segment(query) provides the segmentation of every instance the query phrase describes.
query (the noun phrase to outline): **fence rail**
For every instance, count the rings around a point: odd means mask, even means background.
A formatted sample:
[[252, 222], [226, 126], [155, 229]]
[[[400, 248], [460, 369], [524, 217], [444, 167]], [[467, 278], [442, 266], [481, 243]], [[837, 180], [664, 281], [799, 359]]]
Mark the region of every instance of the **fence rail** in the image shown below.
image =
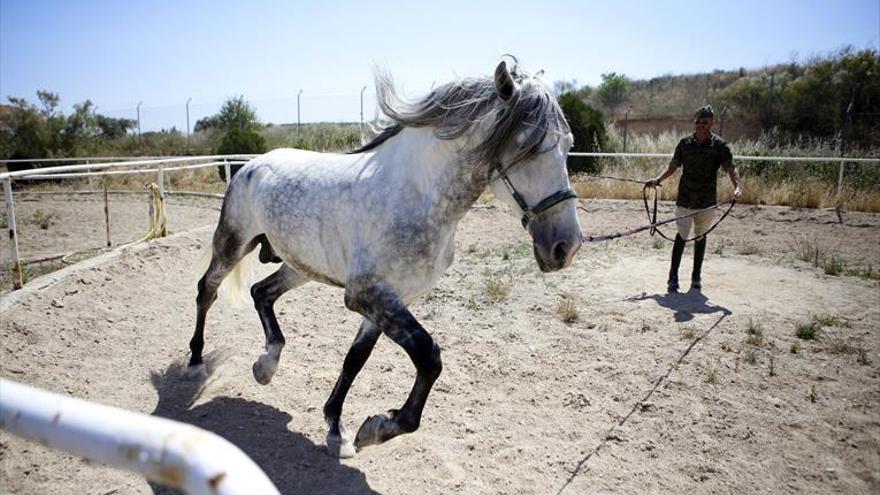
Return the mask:
[[[733, 155], [734, 161], [775, 161], [779, 162], [830, 163], [844, 162], [845, 163], [864, 163], [877, 165], [880, 164], [880, 158], [833, 157], [808, 157], [774, 156]], [[673, 153], [615, 153], [593, 152], [571, 152], [568, 156], [579, 157], [602, 157], [635, 158], [671, 158]]]
[[278, 490], [256, 463], [230, 442], [213, 433], [191, 425], [49, 392], [0, 378], [0, 427], [18, 436], [43, 443], [49, 447], [72, 453], [87, 459], [143, 475], [151, 481], [181, 490], [191, 495], [212, 495], [279, 494]]

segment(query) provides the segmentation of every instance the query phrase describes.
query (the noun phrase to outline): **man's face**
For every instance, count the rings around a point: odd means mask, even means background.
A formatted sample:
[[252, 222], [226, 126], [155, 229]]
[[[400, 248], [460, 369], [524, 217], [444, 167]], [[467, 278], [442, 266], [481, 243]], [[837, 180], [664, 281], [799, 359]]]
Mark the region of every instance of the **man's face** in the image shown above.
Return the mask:
[[703, 117], [695, 120], [694, 123], [695, 132], [698, 137], [707, 137], [711, 130], [714, 125], [714, 117]]

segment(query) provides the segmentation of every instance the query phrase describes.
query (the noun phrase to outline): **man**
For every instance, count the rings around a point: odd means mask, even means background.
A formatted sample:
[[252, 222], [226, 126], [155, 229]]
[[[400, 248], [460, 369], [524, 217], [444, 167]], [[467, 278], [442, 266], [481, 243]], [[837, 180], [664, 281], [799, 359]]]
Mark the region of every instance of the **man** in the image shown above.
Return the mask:
[[[719, 137], [711, 132], [714, 122], [714, 113], [712, 107], [708, 105], [699, 109], [694, 115], [694, 133], [682, 139], [675, 148], [674, 155], [667, 168], [660, 176], [646, 182], [648, 186], [657, 187], [661, 182], [675, 173], [676, 169], [683, 168], [678, 190], [676, 216], [682, 216], [717, 204], [716, 191], [716, 178], [718, 169], [723, 168], [728, 174], [734, 188], [734, 199], [739, 199], [742, 193], [739, 183], [739, 177], [732, 160], [732, 154], [727, 144]], [[715, 216], [715, 210], [708, 210], [691, 217], [677, 220], [678, 233], [675, 238], [667, 287], [669, 292], [677, 292], [679, 288], [678, 271], [686, 241], [693, 225], [695, 240], [694, 247], [694, 261], [691, 282], [691, 290], [701, 290], [701, 270], [706, 248], [706, 232], [710, 228]]]

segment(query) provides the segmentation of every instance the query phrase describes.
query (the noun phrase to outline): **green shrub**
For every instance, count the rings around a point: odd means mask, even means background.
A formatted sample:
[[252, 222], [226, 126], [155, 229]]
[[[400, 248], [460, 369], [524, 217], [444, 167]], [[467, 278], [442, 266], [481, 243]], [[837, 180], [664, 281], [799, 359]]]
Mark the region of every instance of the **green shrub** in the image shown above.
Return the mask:
[[[258, 154], [266, 152], [266, 148], [265, 139], [255, 131], [233, 129], [226, 132], [220, 142], [216, 150], [216, 154], [226, 155], [229, 154]], [[218, 170], [221, 180], [226, 180], [225, 173], [225, 167], [219, 165]], [[233, 176], [243, 165], [231, 165], [231, 172]]]
[[818, 337], [821, 327], [818, 323], [814, 322], [804, 323], [798, 325], [796, 332], [796, 336], [801, 339], [806, 340], [814, 340]]
[[[559, 96], [559, 102], [574, 138], [574, 146], [571, 151], [582, 152], [591, 152], [600, 151], [606, 148], [607, 133], [602, 112], [590, 106], [574, 93], [567, 93]], [[599, 173], [600, 169], [597, 160], [592, 157], [569, 157], [567, 163], [569, 173]]]

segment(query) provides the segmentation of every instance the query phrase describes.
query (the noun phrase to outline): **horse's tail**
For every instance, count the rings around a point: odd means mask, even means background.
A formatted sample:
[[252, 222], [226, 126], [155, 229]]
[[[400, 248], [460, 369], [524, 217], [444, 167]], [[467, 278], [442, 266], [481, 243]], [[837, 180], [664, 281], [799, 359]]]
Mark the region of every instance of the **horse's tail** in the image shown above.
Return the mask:
[[[243, 257], [231, 270], [221, 284], [218, 290], [218, 297], [228, 304], [236, 306], [248, 306], [252, 304], [249, 288], [250, 282], [254, 277], [258, 249], [254, 250]], [[210, 266], [214, 250], [212, 244], [207, 244], [202, 250], [195, 274], [196, 280], [205, 274]]]
[[258, 250], [254, 249], [237, 263], [221, 285], [218, 291], [218, 295], [224, 300], [236, 306], [253, 306], [253, 301], [250, 294], [250, 281], [254, 279], [254, 274], [255, 262]]

